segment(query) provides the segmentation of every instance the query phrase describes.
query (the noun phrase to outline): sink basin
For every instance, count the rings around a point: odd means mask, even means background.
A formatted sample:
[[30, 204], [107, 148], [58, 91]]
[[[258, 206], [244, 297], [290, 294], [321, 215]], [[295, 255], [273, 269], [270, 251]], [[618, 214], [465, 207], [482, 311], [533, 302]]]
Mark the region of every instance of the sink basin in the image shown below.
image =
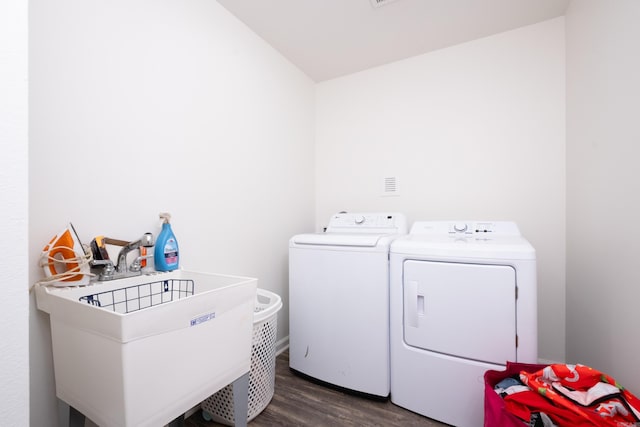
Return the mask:
[[179, 270], [174, 272], [158, 273], [70, 288], [38, 287], [36, 291], [37, 307], [50, 315], [56, 389], [57, 396], [102, 427], [115, 426], [154, 426], [164, 425], [246, 373], [250, 370], [252, 335], [257, 279]]

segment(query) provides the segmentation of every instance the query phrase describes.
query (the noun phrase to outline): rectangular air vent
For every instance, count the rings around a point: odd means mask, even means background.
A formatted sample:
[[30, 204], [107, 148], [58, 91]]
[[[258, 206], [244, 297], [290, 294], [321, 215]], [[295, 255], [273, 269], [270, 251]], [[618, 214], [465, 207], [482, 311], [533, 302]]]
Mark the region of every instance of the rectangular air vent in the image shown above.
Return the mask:
[[393, 176], [383, 177], [383, 189], [382, 196], [399, 196], [399, 189], [397, 177]]
[[371, 0], [371, 3], [374, 8], [377, 8], [393, 2], [397, 0]]

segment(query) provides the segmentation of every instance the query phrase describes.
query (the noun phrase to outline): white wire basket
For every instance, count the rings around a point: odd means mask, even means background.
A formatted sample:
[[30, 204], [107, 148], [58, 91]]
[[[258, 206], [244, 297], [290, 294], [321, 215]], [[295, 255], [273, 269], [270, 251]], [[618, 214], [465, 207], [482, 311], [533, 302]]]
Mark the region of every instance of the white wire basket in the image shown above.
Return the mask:
[[[275, 386], [275, 374], [277, 323], [277, 314], [282, 306], [281, 298], [277, 294], [258, 288], [254, 314], [251, 365], [249, 376], [248, 399], [248, 409], [247, 422], [252, 420], [265, 409], [273, 397]], [[208, 421], [212, 420], [218, 423], [230, 426], [234, 425], [233, 384], [230, 384], [202, 402], [203, 417]]]

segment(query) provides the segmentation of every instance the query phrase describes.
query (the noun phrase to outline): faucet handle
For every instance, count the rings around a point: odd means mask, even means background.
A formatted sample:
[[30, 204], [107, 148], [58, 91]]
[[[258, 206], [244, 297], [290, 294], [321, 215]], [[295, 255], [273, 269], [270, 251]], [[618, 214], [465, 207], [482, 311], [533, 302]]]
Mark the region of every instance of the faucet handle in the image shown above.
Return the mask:
[[141, 264], [142, 260], [149, 259], [153, 258], [154, 257], [153, 253], [148, 255], [140, 256], [136, 257], [129, 268], [129, 271], [136, 272], [142, 271], [141, 270]]
[[91, 266], [96, 267], [104, 267], [98, 277], [98, 281], [108, 280], [112, 279], [116, 270], [115, 266], [111, 260], [92, 260], [90, 263]]

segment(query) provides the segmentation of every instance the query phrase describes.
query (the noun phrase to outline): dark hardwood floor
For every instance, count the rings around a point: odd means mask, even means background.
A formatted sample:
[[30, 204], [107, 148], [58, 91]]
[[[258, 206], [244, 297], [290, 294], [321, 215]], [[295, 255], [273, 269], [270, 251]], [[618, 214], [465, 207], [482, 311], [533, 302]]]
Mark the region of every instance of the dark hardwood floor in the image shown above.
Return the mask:
[[[335, 426], [383, 426], [387, 427], [396, 426], [409, 427], [413, 426], [430, 427], [440, 427], [446, 425], [401, 408], [388, 401], [382, 402], [364, 398], [319, 385], [293, 374], [289, 369], [289, 356], [287, 350], [276, 358], [276, 375], [275, 394], [270, 404], [253, 420], [249, 423], [249, 427], [302, 426], [320, 426], [324, 427]], [[186, 427], [216, 427], [221, 425], [211, 421], [204, 421], [200, 410], [183, 422]]]

